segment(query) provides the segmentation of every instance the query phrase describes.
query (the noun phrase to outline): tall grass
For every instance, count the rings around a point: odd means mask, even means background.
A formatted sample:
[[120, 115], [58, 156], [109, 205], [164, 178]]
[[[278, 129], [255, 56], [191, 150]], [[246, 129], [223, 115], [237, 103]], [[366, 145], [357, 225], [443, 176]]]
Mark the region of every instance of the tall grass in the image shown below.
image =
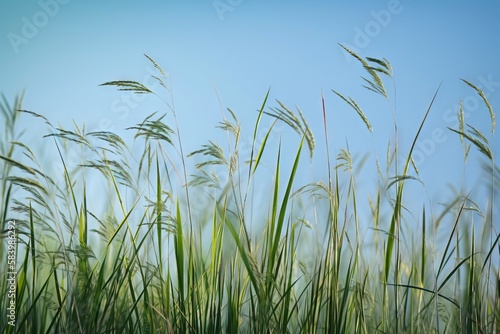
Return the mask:
[[[392, 80], [392, 67], [386, 59], [365, 58], [345, 48], [362, 66], [367, 75], [364, 88], [386, 100], [393, 116], [395, 132], [388, 145], [386, 159], [376, 158], [377, 185], [369, 196], [369, 207], [363, 207], [356, 178], [360, 164], [347, 146], [331, 153], [328, 134], [331, 115], [322, 96], [323, 139], [326, 149], [323, 159], [327, 179], [299, 185], [297, 175], [301, 165], [315, 158], [316, 138], [300, 108], [295, 112], [278, 100], [273, 108], [269, 90], [257, 110], [250, 149], [244, 150], [240, 139], [242, 128], [235, 113], [228, 109], [218, 127], [227, 134], [227, 150], [213, 140], [185, 155], [166, 74], [153, 59], [146, 57], [158, 71], [156, 79], [166, 92], [156, 92], [135, 81], [112, 81], [102, 84], [135, 93], [155, 95], [167, 110], [164, 115], [152, 114], [128, 130], [135, 134], [134, 147], [141, 147], [138, 157], [119, 135], [108, 132], [86, 132], [84, 127], [71, 130], [55, 127], [43, 116], [22, 108], [22, 96], [11, 106], [4, 97], [1, 106], [5, 126], [0, 149], [2, 235], [7, 236], [6, 225], [9, 220], [17, 221], [17, 278], [15, 327], [9, 325], [4, 315], [0, 319], [2, 333], [157, 333], [308, 333], [441, 332], [494, 333], [500, 330], [500, 299], [499, 236], [494, 207], [499, 176], [493, 153], [495, 114], [483, 92], [470, 81], [463, 81], [480, 96], [491, 117], [490, 140], [471, 124], [464, 123], [463, 110], [458, 111], [459, 129], [452, 129], [464, 150], [464, 167], [471, 148], [479, 150], [488, 178], [489, 195], [481, 201], [473, 199], [465, 187], [437, 214], [429, 214], [429, 205], [422, 199], [420, 212], [408, 212], [405, 184], [421, 178], [411, 156], [438, 92], [432, 97], [419, 125], [415, 127], [411, 147], [398, 146], [397, 111], [383, 80]], [[43, 143], [56, 151], [63, 166], [61, 175], [51, 175], [28, 145], [21, 143], [17, 125], [20, 115], [43, 121], [52, 129]], [[295, 131], [299, 143], [292, 157], [282, 153], [283, 145], [270, 143], [273, 129], [279, 121]], [[6, 241], [0, 244], [1, 282], [0, 310], [5, 313], [9, 304]], [[376, 132], [357, 100], [334, 91], [334, 95], [355, 111], [371, 134]], [[66, 163], [69, 152], [79, 152], [82, 161], [75, 168]], [[419, 218], [418, 228], [405, 224], [409, 214]], [[274, 120], [270, 129], [260, 129], [264, 116]], [[432, 236], [447, 235], [443, 243]], [[369, 229], [374, 241], [364, 240]], [[273, 165], [271, 175], [261, 172]]]

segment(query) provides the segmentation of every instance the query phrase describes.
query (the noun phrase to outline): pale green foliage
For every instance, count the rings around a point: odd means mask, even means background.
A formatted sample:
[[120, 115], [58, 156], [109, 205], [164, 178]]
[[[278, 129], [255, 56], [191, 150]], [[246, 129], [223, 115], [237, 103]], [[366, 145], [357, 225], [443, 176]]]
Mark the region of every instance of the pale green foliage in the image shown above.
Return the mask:
[[475, 90], [481, 98], [484, 103], [488, 109], [490, 115], [491, 121], [491, 130], [492, 134], [495, 130], [496, 122], [495, 112], [494, 114], [493, 109], [482, 90], [472, 83], [466, 80], [462, 79], [462, 81]]
[[314, 136], [302, 112], [298, 107], [296, 108], [299, 114], [299, 117], [295, 114], [287, 107], [281, 102], [278, 99], [277, 101], [280, 107], [276, 108], [270, 108], [270, 112], [263, 112], [266, 114], [277, 119], [282, 121], [296, 131], [300, 135], [304, 137], [308, 146], [311, 159], [314, 152], [315, 145], [315, 141]]

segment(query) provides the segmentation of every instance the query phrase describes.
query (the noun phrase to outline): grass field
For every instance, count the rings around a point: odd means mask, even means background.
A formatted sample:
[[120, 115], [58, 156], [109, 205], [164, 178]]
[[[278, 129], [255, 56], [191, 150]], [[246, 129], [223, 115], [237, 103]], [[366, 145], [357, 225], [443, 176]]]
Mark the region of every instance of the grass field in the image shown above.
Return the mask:
[[[252, 125], [253, 140], [249, 149], [241, 149], [241, 123], [229, 108], [218, 126], [228, 140], [223, 146], [211, 140], [194, 152], [184, 152], [182, 138], [189, 129], [179, 129], [165, 73], [158, 64], [148, 57], [158, 73], [155, 78], [165, 91], [155, 92], [136, 81], [113, 81], [102, 84], [162, 100], [165, 115], [152, 114], [129, 129], [135, 136], [134, 147], [140, 147], [138, 156], [120, 136], [109, 132], [86, 132], [84, 128], [69, 130], [55, 127], [44, 116], [23, 109], [21, 96], [11, 103], [4, 96], [1, 107], [4, 123], [0, 151], [0, 197], [3, 238], [0, 248], [1, 332], [11, 333], [330, 333], [495, 333], [500, 331], [500, 236], [494, 215], [499, 174], [493, 155], [495, 113], [482, 91], [473, 82], [463, 81], [480, 98], [491, 119], [491, 133], [485, 134], [464, 121], [463, 108], [457, 113], [459, 127], [451, 130], [464, 153], [464, 170], [471, 150], [479, 150], [489, 196], [472, 199], [466, 188], [432, 215], [422, 198], [419, 212], [407, 212], [406, 183], [422, 181], [411, 155], [437, 94], [431, 97], [410, 139], [411, 147], [398, 147], [397, 122], [394, 114], [394, 135], [382, 157], [376, 157], [375, 174], [379, 177], [366, 208], [359, 205], [367, 194], [358, 192], [353, 155], [347, 147], [330, 152], [328, 114], [323, 102], [324, 133], [313, 134], [301, 110], [293, 111], [279, 101], [270, 103], [267, 92]], [[41, 159], [45, 155], [20, 142], [19, 117], [35, 117], [31, 122], [52, 127], [48, 142], [64, 167], [58, 175]], [[367, 93], [391, 101], [384, 82], [392, 82], [392, 67], [386, 59], [365, 58], [346, 49], [365, 71]], [[260, 135], [264, 117], [290, 128], [299, 143], [292, 157], [281, 154], [281, 145], [269, 145], [273, 126]], [[309, 159], [324, 159], [327, 179], [307, 184], [297, 183], [298, 164]], [[370, 121], [354, 99], [332, 91], [360, 116], [360, 131], [373, 131]], [[82, 162], [73, 168], [66, 163], [69, 152], [78, 152]], [[327, 147], [325, 156], [312, 155], [319, 140]], [[416, 227], [404, 223], [408, 214], [419, 219]], [[260, 172], [264, 162], [274, 170], [271, 176]], [[15, 268], [11, 268], [13, 253], [17, 258]], [[444, 235], [443, 242], [436, 242], [437, 235]], [[365, 240], [369, 228], [372, 241]], [[99, 179], [98, 187], [88, 180]], [[94, 207], [99, 199], [103, 206]]]

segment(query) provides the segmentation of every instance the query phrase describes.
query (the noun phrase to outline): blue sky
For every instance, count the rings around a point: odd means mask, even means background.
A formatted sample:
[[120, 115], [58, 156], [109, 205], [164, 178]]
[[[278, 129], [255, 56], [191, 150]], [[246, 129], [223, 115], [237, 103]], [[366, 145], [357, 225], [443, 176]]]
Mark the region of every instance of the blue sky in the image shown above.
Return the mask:
[[[275, 98], [291, 107], [298, 106], [304, 113], [315, 134], [318, 145], [313, 163], [304, 169], [304, 182], [316, 181], [326, 176], [320, 93], [325, 95], [332, 157], [348, 142], [351, 151], [359, 156], [373, 151], [374, 144], [378, 154], [383, 160], [387, 143], [393, 134], [392, 115], [385, 101], [360, 87], [362, 71], [359, 64], [342, 51], [337, 43], [343, 43], [362, 55], [388, 59], [393, 66], [396, 85], [396, 104], [401, 150], [406, 153], [435, 90], [443, 83], [415, 153], [421, 175], [434, 202], [449, 192], [447, 183], [459, 184], [463, 167], [461, 150], [457, 136], [445, 129], [456, 126], [456, 107], [463, 97], [469, 122], [489, 136], [489, 114], [474, 92], [458, 79], [463, 78], [481, 86], [494, 108], [500, 104], [500, 46], [498, 42], [500, 3], [492, 1], [445, 1], [438, 3], [423, 0], [377, 1], [252, 1], [246, 0], [196, 1], [107, 1], [47, 0], [24, 2], [9, 0], [0, 4], [0, 91], [10, 100], [23, 90], [27, 91], [23, 107], [44, 115], [55, 124], [60, 123], [66, 127], [85, 123], [88, 129], [112, 130], [120, 134], [152, 112], [167, 111], [154, 97], [139, 101], [112, 88], [97, 86], [107, 81], [125, 79], [144, 81], [151, 66], [142, 54], [149, 54], [169, 73], [181, 132], [187, 152], [197, 149], [218, 133], [214, 127], [222, 118], [216, 90], [224, 107], [234, 110], [244, 126], [243, 141], [247, 140], [265, 93], [271, 88], [269, 107], [276, 107]], [[354, 98], [365, 112], [374, 127], [373, 138], [354, 111], [332, 93], [331, 88]], [[35, 120], [24, 115], [22, 127], [30, 128], [24, 139], [35, 147], [41, 146], [40, 136], [48, 131]], [[281, 126], [272, 139], [276, 145], [281, 133], [294, 144], [298, 137]], [[472, 188], [479, 172], [478, 165], [471, 162], [467, 185]], [[374, 175], [360, 173], [360, 182], [374, 182]], [[392, 106], [395, 100], [391, 82], [386, 81]], [[500, 154], [497, 135], [494, 140], [495, 154]], [[423, 192], [416, 191], [415, 201], [421, 203]]]

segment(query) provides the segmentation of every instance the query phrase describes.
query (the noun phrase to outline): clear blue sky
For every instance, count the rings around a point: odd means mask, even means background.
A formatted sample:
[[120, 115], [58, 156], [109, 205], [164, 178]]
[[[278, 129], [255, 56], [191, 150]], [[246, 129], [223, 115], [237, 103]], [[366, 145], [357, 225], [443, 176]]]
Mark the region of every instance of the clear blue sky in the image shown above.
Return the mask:
[[[458, 79], [464, 78], [482, 87], [496, 111], [500, 105], [500, 46], [498, 42], [500, 3], [493, 1], [444, 1], [437, 4], [431, 1], [252, 1], [248, 0], [194, 1], [98, 1], [56, 0], [27, 1], [5, 0], [0, 5], [0, 91], [10, 100], [23, 90], [27, 91], [24, 108], [43, 114], [53, 122], [72, 128], [72, 121], [91, 129], [113, 130], [123, 135], [125, 128], [135, 124], [162, 106], [153, 98], [138, 102], [112, 88], [97, 86], [103, 82], [122, 79], [143, 81], [151, 67], [142, 53], [152, 57], [169, 73], [182, 134], [187, 152], [197, 149], [216, 134], [214, 127], [222, 119], [215, 88], [223, 106], [234, 110], [242, 122], [245, 130], [242, 141], [247, 139], [266, 91], [271, 87], [270, 106], [276, 106], [275, 98], [290, 106], [300, 106], [315, 133], [318, 147], [311, 170], [306, 166], [305, 182], [325, 177], [321, 106], [321, 91], [325, 96], [333, 158], [348, 139], [351, 152], [361, 155], [373, 151], [373, 140], [358, 116], [330, 91], [334, 89], [357, 100], [372, 123], [378, 155], [384, 159], [386, 145], [392, 134], [392, 116], [384, 101], [361, 88], [360, 65], [346, 56], [337, 43], [348, 45], [363, 56], [387, 58], [393, 65], [397, 89], [396, 97], [401, 149], [406, 152], [436, 88], [442, 82], [441, 89], [417, 148], [420, 173], [435, 201], [447, 192], [447, 182], [458, 184], [462, 170], [462, 153], [457, 137], [445, 128], [455, 125], [456, 106], [461, 98], [467, 98], [470, 106], [468, 121], [489, 135], [489, 115], [473, 91]], [[32, 118], [24, 116], [22, 126], [31, 129], [25, 138], [36, 148], [46, 130]], [[469, 186], [473, 185], [480, 170], [472, 163]], [[358, 177], [365, 182], [373, 181], [373, 175], [363, 173]], [[496, 135], [495, 151], [498, 156], [500, 144]], [[414, 197], [420, 207], [425, 198]], [[395, 93], [389, 84], [392, 104]], [[288, 133], [294, 141], [298, 136]], [[273, 140], [278, 143], [279, 132]]]

